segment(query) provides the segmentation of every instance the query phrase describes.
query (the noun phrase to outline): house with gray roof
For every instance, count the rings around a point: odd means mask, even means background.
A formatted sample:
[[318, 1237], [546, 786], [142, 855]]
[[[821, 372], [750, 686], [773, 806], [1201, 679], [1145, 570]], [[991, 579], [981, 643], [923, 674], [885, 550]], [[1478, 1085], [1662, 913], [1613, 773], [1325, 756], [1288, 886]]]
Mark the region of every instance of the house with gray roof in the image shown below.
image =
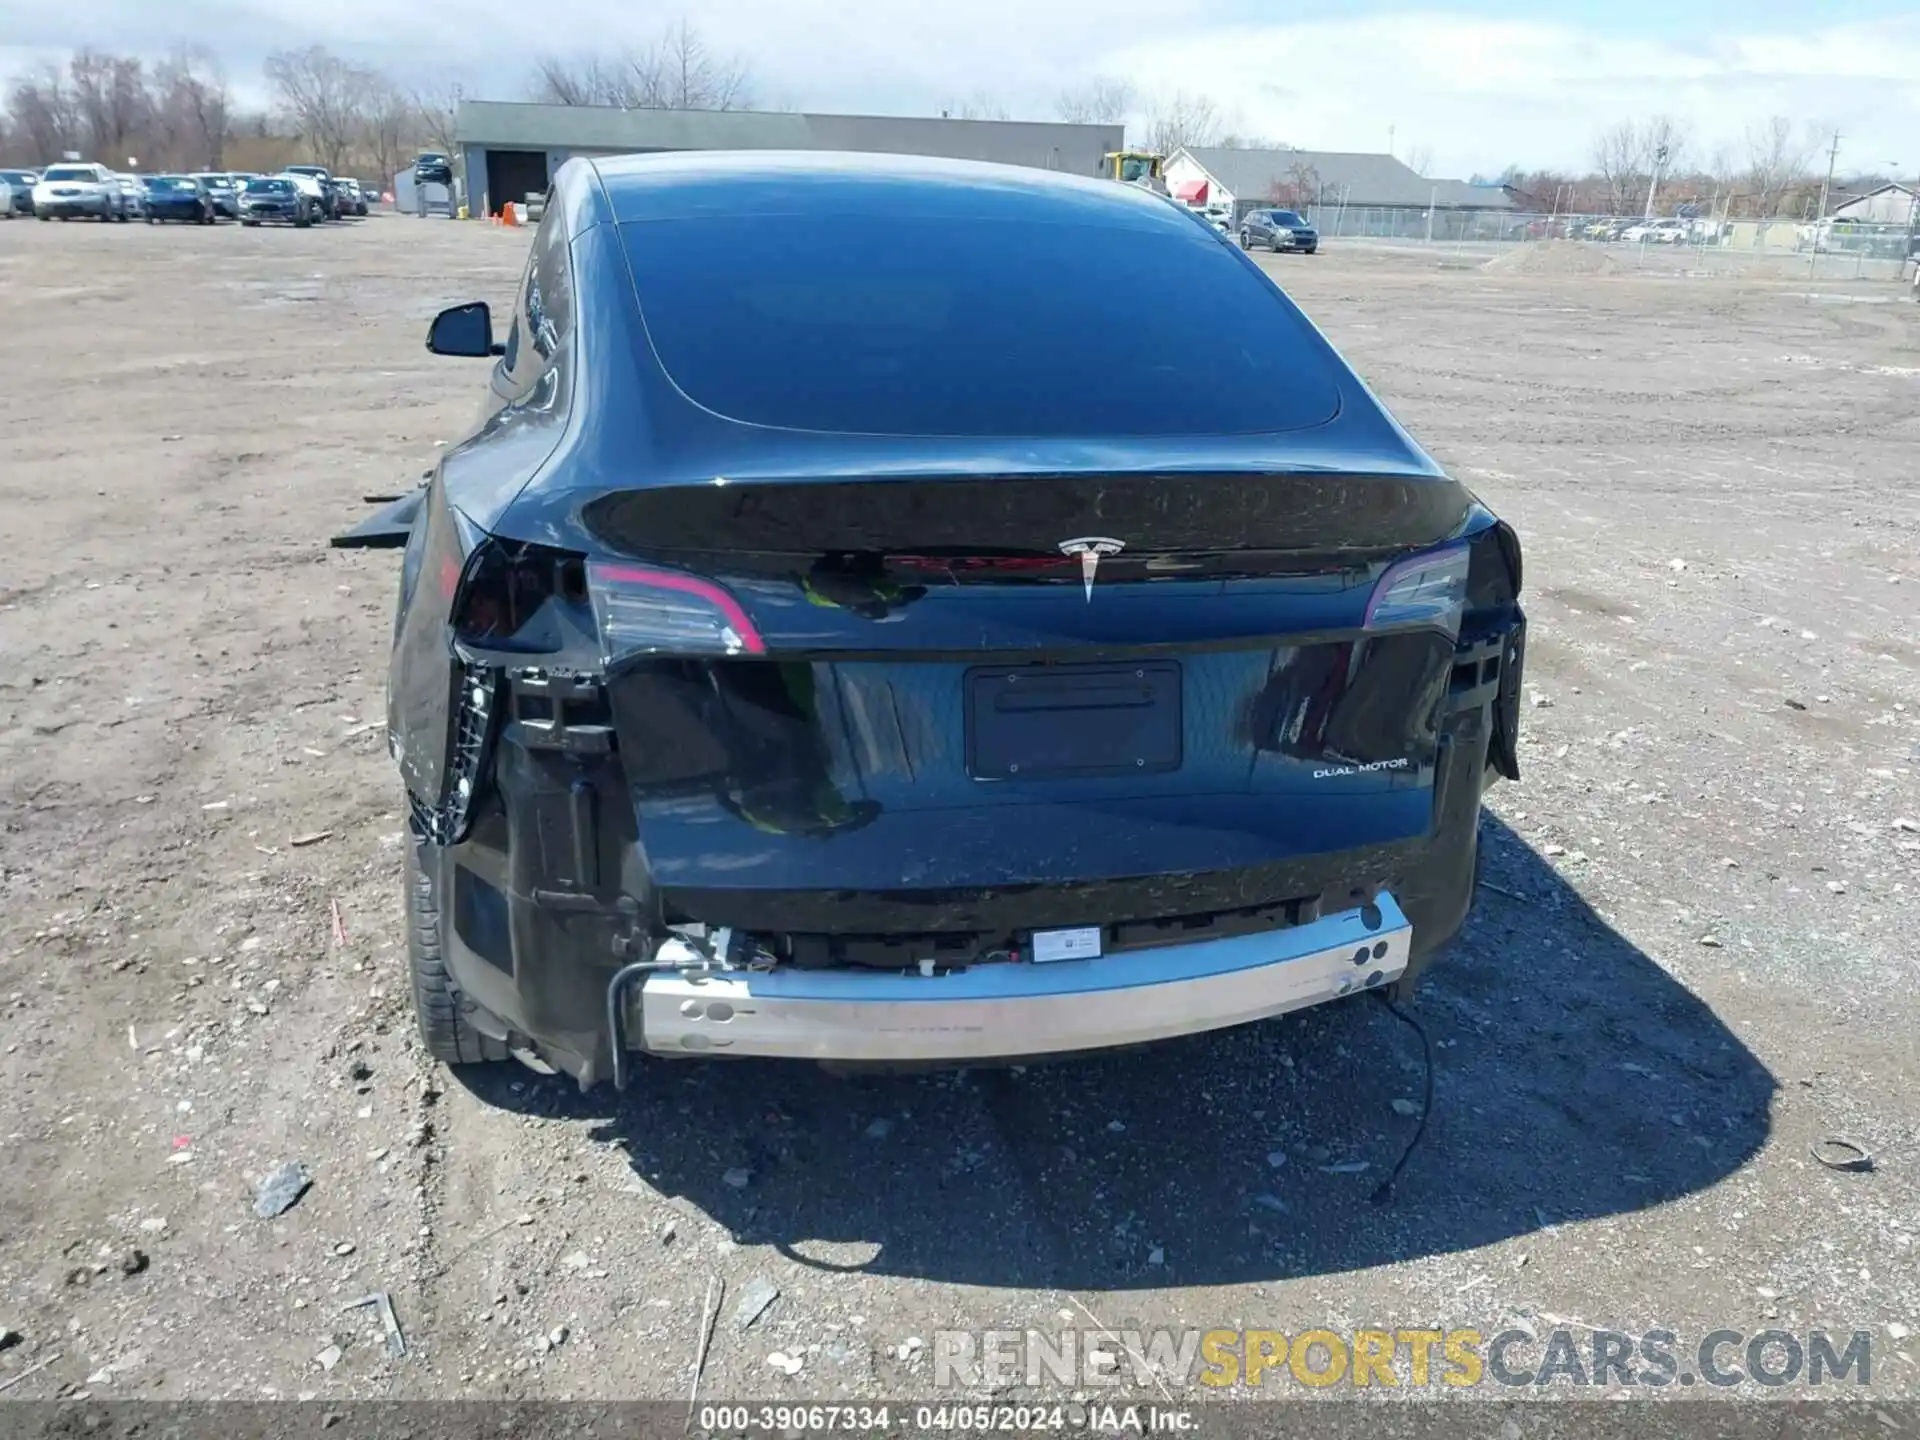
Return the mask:
[[455, 116], [455, 133], [475, 214], [497, 212], [502, 205], [544, 193], [555, 170], [572, 156], [695, 150], [804, 149], [909, 154], [990, 161], [1092, 176], [1099, 172], [1103, 155], [1123, 147], [1123, 126], [783, 112], [624, 109], [617, 106], [462, 101]]
[[1425, 178], [1389, 154], [1183, 146], [1168, 159], [1165, 170], [1170, 191], [1178, 198], [1232, 209], [1236, 219], [1251, 209], [1278, 204], [1311, 215], [1324, 229], [1327, 215], [1335, 209], [1416, 212], [1423, 216], [1429, 208], [1441, 211], [1504, 211], [1512, 208], [1512, 200], [1501, 187]]

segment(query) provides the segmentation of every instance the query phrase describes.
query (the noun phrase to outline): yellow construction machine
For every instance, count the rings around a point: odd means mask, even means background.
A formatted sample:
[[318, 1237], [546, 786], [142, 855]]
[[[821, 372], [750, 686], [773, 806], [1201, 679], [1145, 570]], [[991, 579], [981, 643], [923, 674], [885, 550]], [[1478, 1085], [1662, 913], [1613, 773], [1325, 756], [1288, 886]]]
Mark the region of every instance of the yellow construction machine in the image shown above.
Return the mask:
[[1169, 194], [1163, 172], [1165, 157], [1159, 153], [1139, 150], [1123, 150], [1105, 153], [1100, 173], [1105, 178], [1142, 187], [1162, 195]]

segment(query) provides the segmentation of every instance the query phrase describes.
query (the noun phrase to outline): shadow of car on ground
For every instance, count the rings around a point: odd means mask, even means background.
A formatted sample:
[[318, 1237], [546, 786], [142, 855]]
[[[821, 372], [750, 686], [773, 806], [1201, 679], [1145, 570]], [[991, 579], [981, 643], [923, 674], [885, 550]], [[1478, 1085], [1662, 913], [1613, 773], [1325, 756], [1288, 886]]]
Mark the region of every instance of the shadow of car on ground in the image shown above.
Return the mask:
[[[621, 1145], [647, 1183], [704, 1211], [743, 1244], [770, 1244], [803, 1264], [966, 1285], [1111, 1290], [1257, 1282], [1345, 1271], [1484, 1246], [1552, 1224], [1636, 1211], [1705, 1189], [1738, 1169], [1765, 1144], [1775, 1079], [1702, 1002], [1610, 927], [1526, 844], [1490, 815], [1481, 827], [1486, 883], [1455, 949], [1426, 974], [1411, 1011], [1433, 1048], [1433, 1106], [1426, 1132], [1385, 1204], [1368, 1201], [1414, 1134], [1423, 1082], [1421, 1035], [1369, 997], [1229, 1031], [1094, 1057], [1008, 1069], [838, 1076], [801, 1062], [644, 1063], [624, 1096], [507, 1066], [477, 1067], [459, 1078], [487, 1103], [551, 1117], [595, 1119], [594, 1138]], [[840, 1267], [806, 1252], [821, 1246], [858, 1249], [865, 1261]]]

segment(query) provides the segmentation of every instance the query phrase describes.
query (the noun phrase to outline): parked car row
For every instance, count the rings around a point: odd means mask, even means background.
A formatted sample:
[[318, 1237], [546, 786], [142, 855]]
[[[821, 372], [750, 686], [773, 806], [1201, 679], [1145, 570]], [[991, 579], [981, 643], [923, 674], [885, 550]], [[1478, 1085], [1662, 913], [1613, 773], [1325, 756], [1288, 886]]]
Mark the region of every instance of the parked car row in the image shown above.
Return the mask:
[[94, 163], [61, 163], [39, 172], [26, 169], [0, 170], [0, 217], [35, 216], [42, 220], [85, 218], [120, 223], [135, 219], [210, 224], [229, 218], [249, 227], [279, 220], [304, 228], [319, 220], [365, 217], [369, 212], [369, 188], [348, 177], [335, 177], [322, 166], [294, 165], [274, 176], [244, 172], [205, 172], [152, 175], [123, 174]]
[[1723, 222], [1708, 219], [1679, 217], [1645, 218], [1615, 218], [1598, 219], [1587, 223], [1578, 231], [1579, 237], [1591, 240], [1637, 244], [1717, 244], [1723, 238], [1725, 227]]

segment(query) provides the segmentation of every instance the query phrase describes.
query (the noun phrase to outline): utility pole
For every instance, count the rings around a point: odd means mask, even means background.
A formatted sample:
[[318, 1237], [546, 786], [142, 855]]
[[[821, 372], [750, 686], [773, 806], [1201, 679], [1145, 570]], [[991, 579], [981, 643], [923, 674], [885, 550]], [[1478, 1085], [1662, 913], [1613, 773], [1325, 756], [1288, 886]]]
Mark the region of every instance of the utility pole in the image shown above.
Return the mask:
[[1837, 129], [1833, 135], [1829, 153], [1829, 165], [1824, 179], [1814, 226], [1814, 240], [1810, 248], [1809, 279], [1815, 275], [1821, 240], [1822, 229], [1825, 225], [1829, 195], [1837, 158], [1837, 153], [1841, 136]]
[[1396, 127], [1391, 123], [1388, 127], [1388, 153], [1390, 158], [1394, 156], [1395, 152], [1394, 147]]
[[1642, 219], [1651, 220], [1653, 216], [1655, 197], [1662, 170], [1669, 155], [1669, 148], [1663, 144], [1655, 152], [1654, 165]]

